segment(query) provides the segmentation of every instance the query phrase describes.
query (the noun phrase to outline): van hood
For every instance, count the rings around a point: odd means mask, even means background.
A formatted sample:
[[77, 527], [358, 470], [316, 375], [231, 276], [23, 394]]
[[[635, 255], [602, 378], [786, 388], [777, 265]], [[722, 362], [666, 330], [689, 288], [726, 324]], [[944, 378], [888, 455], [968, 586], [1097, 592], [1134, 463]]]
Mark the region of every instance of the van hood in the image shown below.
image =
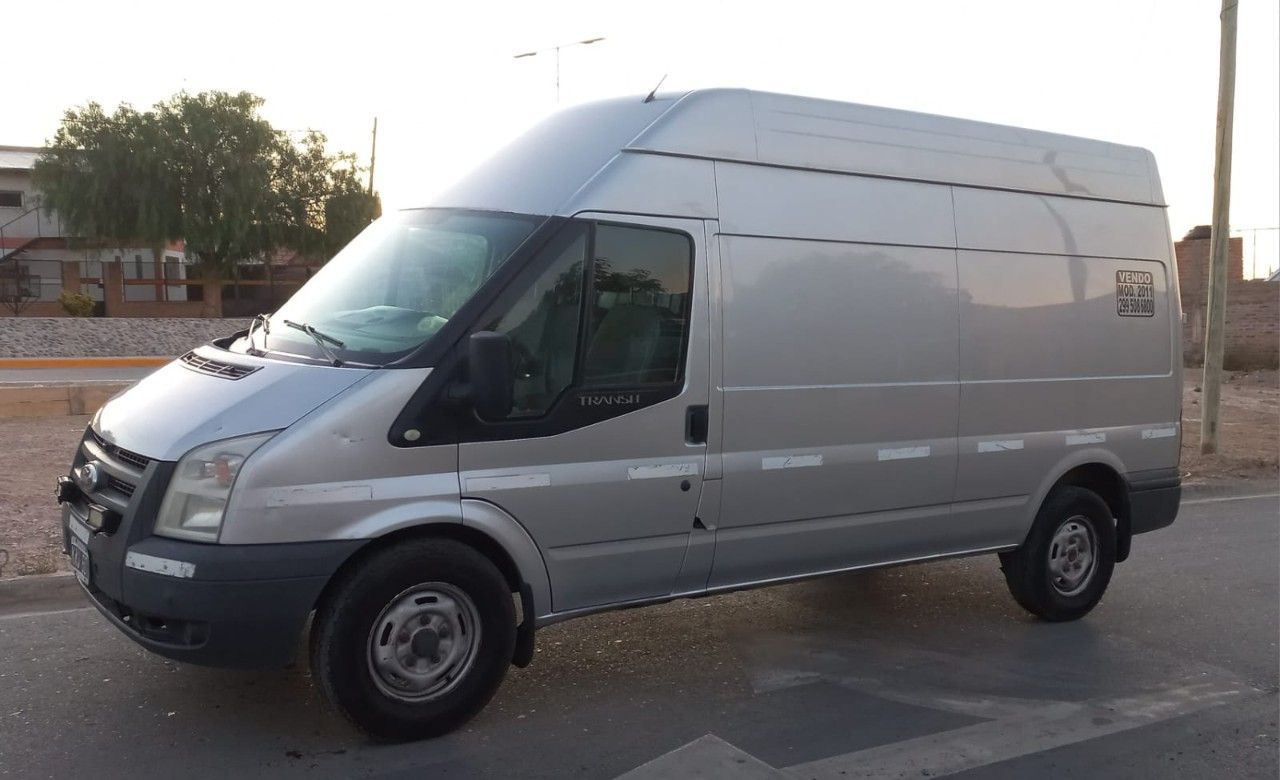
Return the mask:
[[[173, 361], [111, 399], [100, 411], [94, 422], [96, 432], [111, 443], [153, 459], [175, 461], [196, 446], [221, 439], [286, 428], [322, 404], [368, 376], [374, 369], [346, 368], [294, 363], [228, 352], [208, 344], [193, 351], [187, 358]], [[229, 372], [249, 371], [238, 378], [229, 378]], [[203, 361], [215, 361], [202, 369], [195, 366]]]

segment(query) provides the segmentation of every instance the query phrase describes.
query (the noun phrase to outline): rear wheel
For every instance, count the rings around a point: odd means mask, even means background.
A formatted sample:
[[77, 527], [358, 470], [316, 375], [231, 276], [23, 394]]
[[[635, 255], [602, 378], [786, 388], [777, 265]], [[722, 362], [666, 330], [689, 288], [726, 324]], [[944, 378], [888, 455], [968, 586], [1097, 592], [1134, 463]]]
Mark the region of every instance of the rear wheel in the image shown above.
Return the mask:
[[1070, 621], [1084, 616], [1099, 602], [1109, 583], [1115, 563], [1116, 538], [1115, 525], [1109, 507], [1096, 493], [1076, 486], [1060, 486], [1053, 489], [1045, 500], [1023, 545], [1015, 551], [1001, 554], [1000, 559], [1007, 584], [1016, 601], [1031, 613], [1050, 621]]
[[340, 580], [318, 609], [311, 637], [312, 672], [325, 697], [364, 731], [381, 740], [405, 740], [436, 736], [458, 727], [479, 712], [496, 691], [511, 660], [515, 641], [515, 613], [510, 589], [493, 563], [472, 548], [453, 540], [423, 539], [384, 549], [361, 561]]

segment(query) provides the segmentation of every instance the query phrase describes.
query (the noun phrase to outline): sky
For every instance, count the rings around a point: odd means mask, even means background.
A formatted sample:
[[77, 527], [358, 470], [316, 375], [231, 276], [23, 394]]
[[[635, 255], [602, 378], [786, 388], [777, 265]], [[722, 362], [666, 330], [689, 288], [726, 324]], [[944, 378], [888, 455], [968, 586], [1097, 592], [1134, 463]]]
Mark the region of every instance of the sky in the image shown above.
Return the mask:
[[[731, 2], [647, 0], [643, 3], [577, 2], [295, 2], [284, 0], [102, 3], [98, 0], [6, 4], [0, 22], [32, 41], [46, 28], [58, 44], [7, 76], [0, 116], [0, 144], [39, 145], [52, 135], [65, 108], [91, 101], [147, 106], [179, 90], [248, 90], [265, 98], [264, 114], [278, 127], [296, 132], [314, 128], [328, 134], [332, 147], [368, 158], [373, 117], [379, 121], [376, 184], [388, 209], [422, 205], [522, 131], [557, 108], [554, 46], [600, 36], [605, 40], [560, 50], [560, 106], [611, 96], [648, 93], [665, 74], [663, 92], [715, 86], [745, 87], [969, 118], [1147, 147], [1156, 153], [1175, 239], [1210, 219], [1219, 50], [1218, 0], [1081, 0], [1052, 2], [957, 0]], [[1277, 0], [1240, 0], [1231, 222], [1234, 229], [1280, 226], [1280, 21]], [[1246, 276], [1276, 266], [1280, 231], [1246, 232]]]

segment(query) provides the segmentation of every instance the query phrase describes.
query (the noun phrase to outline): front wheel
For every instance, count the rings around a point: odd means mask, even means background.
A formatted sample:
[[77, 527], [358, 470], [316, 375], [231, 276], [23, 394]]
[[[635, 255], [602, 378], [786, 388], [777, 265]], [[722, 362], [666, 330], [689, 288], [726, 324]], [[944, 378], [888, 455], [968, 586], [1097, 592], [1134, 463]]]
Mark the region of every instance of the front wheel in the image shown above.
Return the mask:
[[449, 539], [422, 539], [381, 550], [361, 560], [339, 580], [317, 611], [311, 637], [311, 671], [325, 697], [360, 728], [379, 740], [404, 740], [431, 737], [453, 730], [478, 713], [495, 693], [511, 660], [515, 641], [515, 616], [511, 590], [494, 564], [471, 547]]
[[1076, 486], [1058, 486], [1047, 496], [1023, 545], [1015, 551], [1000, 554], [1001, 566], [1011, 593], [1020, 605], [1036, 616], [1054, 622], [1075, 620], [1087, 614], [1101, 599], [1110, 581], [1115, 563], [1116, 532], [1110, 509], [1096, 493]]

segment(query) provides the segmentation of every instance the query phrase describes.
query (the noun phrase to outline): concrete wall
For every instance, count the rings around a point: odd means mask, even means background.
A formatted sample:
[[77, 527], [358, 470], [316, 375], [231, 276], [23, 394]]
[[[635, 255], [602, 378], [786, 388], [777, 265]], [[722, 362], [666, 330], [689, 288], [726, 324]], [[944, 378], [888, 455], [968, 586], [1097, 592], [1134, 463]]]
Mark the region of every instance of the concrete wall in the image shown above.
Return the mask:
[[95, 383], [75, 385], [0, 387], [0, 419], [23, 417], [40, 417], [94, 414], [107, 400], [128, 387], [129, 383]]
[[196, 346], [248, 327], [249, 320], [238, 319], [164, 318], [98, 318], [34, 317], [0, 318], [0, 358], [83, 357], [148, 356], [178, 356]]

